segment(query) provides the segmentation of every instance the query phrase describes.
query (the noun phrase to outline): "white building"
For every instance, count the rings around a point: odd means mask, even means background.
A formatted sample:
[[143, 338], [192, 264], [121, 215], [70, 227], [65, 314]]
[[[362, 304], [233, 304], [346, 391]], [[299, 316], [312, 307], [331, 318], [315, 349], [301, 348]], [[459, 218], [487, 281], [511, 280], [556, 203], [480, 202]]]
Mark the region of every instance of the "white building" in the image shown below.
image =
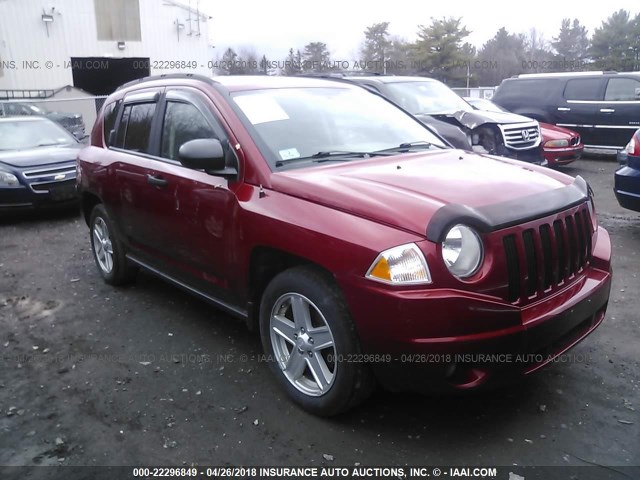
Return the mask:
[[213, 49], [209, 42], [208, 27], [212, 20], [200, 10], [200, 0], [185, 0], [181, 3], [173, 0], [0, 0], [0, 98], [45, 98], [51, 96], [47, 93], [70, 85], [96, 95], [106, 95], [127, 81], [149, 75], [178, 72], [210, 74]]

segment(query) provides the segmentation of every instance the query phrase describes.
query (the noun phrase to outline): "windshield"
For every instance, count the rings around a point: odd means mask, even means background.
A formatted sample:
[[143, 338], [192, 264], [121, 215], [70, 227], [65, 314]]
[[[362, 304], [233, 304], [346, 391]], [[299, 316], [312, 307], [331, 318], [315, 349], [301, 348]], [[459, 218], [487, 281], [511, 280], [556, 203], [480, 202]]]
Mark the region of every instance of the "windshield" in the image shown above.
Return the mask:
[[0, 150], [22, 150], [48, 146], [59, 146], [73, 144], [78, 142], [61, 127], [51, 121], [45, 120], [38, 120], [36, 121], [0, 121]]
[[409, 148], [446, 148], [444, 143], [427, 128], [385, 100], [363, 89], [347, 88], [281, 88], [236, 93], [233, 98], [251, 126], [254, 137], [266, 158], [270, 159], [272, 168], [288, 163], [299, 163], [304, 159], [331, 158], [335, 161], [348, 161], [363, 158], [378, 151], [397, 148], [401, 145], [411, 144]]
[[387, 83], [392, 100], [411, 113], [415, 115], [420, 114], [450, 114], [460, 111], [473, 111], [472, 107], [448, 87], [440, 82], [434, 81], [414, 81], [410, 82], [399, 82]]
[[35, 114], [40, 115], [44, 115], [48, 112], [47, 111], [41, 108], [34, 105], [28, 104], [30, 105], [25, 105]]

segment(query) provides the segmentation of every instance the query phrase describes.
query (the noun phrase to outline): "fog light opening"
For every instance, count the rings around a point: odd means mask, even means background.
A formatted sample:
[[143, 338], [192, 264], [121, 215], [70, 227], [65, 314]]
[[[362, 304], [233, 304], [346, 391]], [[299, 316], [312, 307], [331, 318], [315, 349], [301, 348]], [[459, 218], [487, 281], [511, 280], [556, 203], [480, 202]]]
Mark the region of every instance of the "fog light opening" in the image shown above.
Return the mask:
[[457, 362], [449, 362], [445, 367], [445, 377], [448, 378], [452, 377], [455, 375], [457, 367]]
[[487, 371], [478, 367], [477, 365], [467, 364], [455, 364], [456, 367], [452, 376], [448, 377], [451, 383], [455, 388], [463, 390], [475, 388], [487, 381], [489, 376]]

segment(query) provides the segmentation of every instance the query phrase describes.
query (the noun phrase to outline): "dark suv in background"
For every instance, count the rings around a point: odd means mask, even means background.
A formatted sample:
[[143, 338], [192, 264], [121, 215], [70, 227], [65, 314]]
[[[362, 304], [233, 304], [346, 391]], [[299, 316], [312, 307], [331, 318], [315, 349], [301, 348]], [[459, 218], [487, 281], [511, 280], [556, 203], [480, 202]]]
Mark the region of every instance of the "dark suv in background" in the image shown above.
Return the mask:
[[383, 96], [410, 113], [434, 130], [454, 147], [484, 153], [508, 157], [533, 163], [542, 163], [544, 159], [542, 154], [540, 129], [537, 121], [511, 113], [482, 111], [475, 109], [446, 85], [436, 80], [423, 77], [373, 75], [367, 76], [334, 75], [340, 80], [356, 83]]
[[85, 135], [85, 124], [82, 115], [78, 114], [62, 112], [49, 111], [35, 105], [29, 103], [15, 102], [0, 102], [0, 117], [7, 116], [38, 116], [45, 117], [59, 124], [63, 127], [78, 139], [82, 139]]
[[524, 74], [503, 80], [492, 99], [495, 103], [513, 112], [577, 131], [581, 136], [586, 147], [605, 149], [623, 149], [640, 125], [640, 73], [594, 72], [578, 72], [574, 73]]

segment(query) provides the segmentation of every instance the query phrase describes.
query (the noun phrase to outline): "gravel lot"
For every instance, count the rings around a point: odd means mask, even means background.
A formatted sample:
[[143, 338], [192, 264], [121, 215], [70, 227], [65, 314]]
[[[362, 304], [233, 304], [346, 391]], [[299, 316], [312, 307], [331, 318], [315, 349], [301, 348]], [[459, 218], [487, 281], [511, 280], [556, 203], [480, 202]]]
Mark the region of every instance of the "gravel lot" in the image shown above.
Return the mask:
[[627, 466], [640, 464], [640, 385], [639, 279], [640, 215], [619, 208], [612, 192], [615, 161], [591, 158], [564, 169], [567, 174], [585, 176], [596, 192], [600, 224], [609, 230], [614, 248], [614, 283], [606, 320], [598, 330], [571, 352], [574, 361], [555, 364], [533, 377], [496, 392], [448, 398], [378, 392], [364, 406], [332, 420], [315, 418], [298, 409], [284, 397], [264, 364], [259, 362], [260, 342], [237, 321], [149, 275], [141, 274], [136, 285], [117, 290], [102, 283], [90, 254], [88, 228], [75, 212], [41, 214], [22, 220], [4, 219], [0, 225], [0, 465], [289, 465], [403, 465], [407, 464], [500, 465], [586, 465]]

